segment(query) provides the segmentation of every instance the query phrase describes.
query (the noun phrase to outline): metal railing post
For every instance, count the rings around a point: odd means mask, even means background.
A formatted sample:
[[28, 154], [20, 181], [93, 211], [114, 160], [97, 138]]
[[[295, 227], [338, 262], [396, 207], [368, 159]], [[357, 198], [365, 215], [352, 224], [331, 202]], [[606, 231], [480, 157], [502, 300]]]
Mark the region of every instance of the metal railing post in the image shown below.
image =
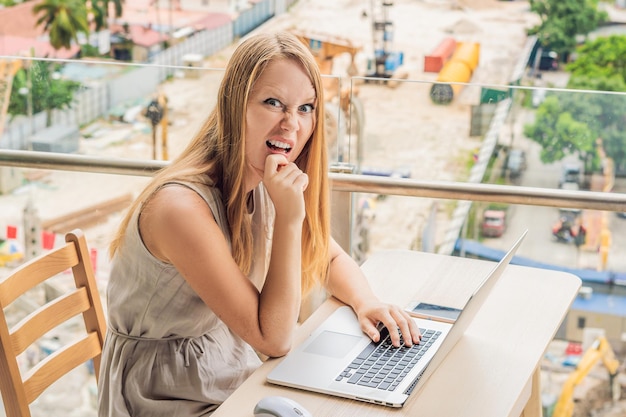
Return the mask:
[[[351, 254], [352, 242], [352, 227], [353, 221], [352, 214], [353, 198], [354, 194], [350, 191], [337, 191], [333, 186], [331, 177], [331, 232], [333, 237], [337, 242], [347, 253]], [[355, 166], [346, 164], [335, 164], [330, 167], [330, 173], [339, 173], [350, 174], [355, 171]]]

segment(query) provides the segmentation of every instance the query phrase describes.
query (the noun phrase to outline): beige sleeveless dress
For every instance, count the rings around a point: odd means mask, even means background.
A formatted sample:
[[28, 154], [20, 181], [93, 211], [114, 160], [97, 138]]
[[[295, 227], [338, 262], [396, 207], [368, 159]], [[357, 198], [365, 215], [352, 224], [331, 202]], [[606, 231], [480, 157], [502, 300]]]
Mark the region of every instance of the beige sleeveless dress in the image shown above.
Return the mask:
[[[207, 416], [235, 390], [261, 363], [252, 348], [235, 334], [207, 307], [173, 266], [154, 258], [142, 243], [137, 227], [138, 215], [137, 211], [133, 216], [126, 233], [123, 249], [114, 256], [107, 290], [108, 330], [104, 346], [99, 383], [99, 417], [141, 416], [158, 417]], [[260, 184], [253, 192], [254, 201], [253, 224], [255, 257], [250, 278], [258, 288], [262, 286], [268, 267], [274, 216], [273, 204]], [[180, 183], [173, 186], [186, 186], [198, 193], [209, 205], [218, 224], [228, 240], [227, 224], [221, 193], [215, 188], [198, 184]], [[212, 271], [206, 271], [208, 279]]]

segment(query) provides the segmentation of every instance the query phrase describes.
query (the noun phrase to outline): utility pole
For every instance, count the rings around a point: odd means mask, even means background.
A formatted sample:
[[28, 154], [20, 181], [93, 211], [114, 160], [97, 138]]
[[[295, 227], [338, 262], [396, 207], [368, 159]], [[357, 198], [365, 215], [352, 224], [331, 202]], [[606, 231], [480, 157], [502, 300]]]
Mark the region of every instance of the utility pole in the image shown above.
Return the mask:
[[152, 135], [153, 159], [156, 160], [157, 158], [157, 144], [156, 135], [157, 127], [161, 121], [163, 117], [163, 109], [158, 100], [158, 96], [149, 103], [147, 107], [145, 112], [145, 116], [150, 120], [152, 128]]
[[161, 152], [163, 161], [169, 159], [167, 140], [168, 126], [167, 104], [168, 100], [164, 93], [159, 93], [155, 98], [154, 97], [147, 107], [144, 114], [150, 120], [152, 127], [153, 159], [157, 159], [157, 131], [159, 124], [161, 127]]
[[162, 109], [162, 118], [160, 122], [161, 126], [161, 134], [162, 156], [162, 160], [169, 160], [168, 147], [168, 142], [167, 144], [168, 136], [168, 100], [164, 93], [159, 93], [158, 101]]

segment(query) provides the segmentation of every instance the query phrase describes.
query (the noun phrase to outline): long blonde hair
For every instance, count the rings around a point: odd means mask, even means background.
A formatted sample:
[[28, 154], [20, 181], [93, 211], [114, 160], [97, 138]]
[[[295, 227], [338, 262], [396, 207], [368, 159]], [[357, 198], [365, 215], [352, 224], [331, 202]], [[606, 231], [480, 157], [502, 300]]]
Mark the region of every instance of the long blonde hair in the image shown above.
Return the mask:
[[245, 181], [245, 120], [248, 98], [253, 86], [269, 63], [277, 59], [290, 59], [300, 64], [310, 78], [316, 93], [315, 125], [313, 133], [295, 162], [301, 170], [308, 175], [309, 183], [304, 194], [306, 213], [303, 225], [302, 248], [302, 286], [304, 295], [317, 284], [321, 284], [326, 278], [329, 264], [330, 218], [327, 149], [324, 133], [324, 103], [322, 82], [319, 69], [310, 51], [293, 35], [287, 32], [254, 35], [243, 41], [237, 48], [230, 59], [220, 86], [216, 105], [199, 131], [186, 148], [171, 164], [159, 171], [130, 207], [110, 245], [110, 256], [114, 255], [122, 246], [126, 229], [133, 213], [162, 185], [173, 180], [209, 183], [220, 189], [225, 200], [226, 213], [230, 231], [233, 258], [245, 275], [249, 273], [252, 260], [252, 236], [250, 219], [247, 213]]

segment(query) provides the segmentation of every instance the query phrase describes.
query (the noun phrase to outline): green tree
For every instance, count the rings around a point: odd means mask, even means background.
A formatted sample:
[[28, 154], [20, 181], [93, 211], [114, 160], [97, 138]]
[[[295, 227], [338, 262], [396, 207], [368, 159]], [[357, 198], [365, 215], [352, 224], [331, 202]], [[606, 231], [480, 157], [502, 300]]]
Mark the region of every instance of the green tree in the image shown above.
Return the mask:
[[92, 7], [92, 11], [94, 19], [95, 26], [96, 32], [104, 28], [108, 28], [109, 24], [109, 4], [113, 3], [114, 9], [114, 17], [121, 17], [123, 9], [123, 0], [91, 0]]
[[[585, 163], [586, 170], [596, 170], [600, 168], [596, 144], [598, 139], [602, 139], [602, 145], [607, 155], [612, 158], [618, 170], [626, 170], [626, 135], [623, 131], [623, 127], [626, 122], [626, 78], [626, 37], [617, 35], [606, 37], [599, 37], [592, 41], [588, 41], [577, 50], [577, 59], [565, 67], [571, 74], [567, 86], [568, 90], [582, 90], [578, 92], [552, 92], [537, 110], [535, 122], [525, 127], [525, 135], [542, 145], [542, 161], [547, 162], [559, 161], [567, 154], [577, 154]], [[577, 124], [584, 124], [590, 136], [583, 132]], [[557, 121], [561, 122], [560, 129], [556, 129]], [[569, 126], [570, 121], [577, 123]]]
[[590, 99], [600, 110], [598, 115], [591, 120], [587, 121], [596, 131], [603, 144], [606, 155], [612, 158], [618, 170], [622, 171], [626, 170], [626, 135], [623, 131], [623, 126], [626, 119], [626, 96], [622, 94], [616, 94], [611, 92], [626, 92], [626, 36], [620, 35], [612, 35], [607, 37], [599, 37], [592, 41], [587, 42], [578, 49], [578, 58], [565, 67], [571, 74], [567, 87], [573, 89], [600, 91], [607, 92], [595, 94]]
[[578, 56], [576, 60], [566, 66], [566, 70], [571, 72], [570, 84], [578, 88], [599, 87], [598, 89], [605, 91], [626, 91], [626, 36], [620, 35], [612, 35], [607, 37], [599, 37], [592, 41], [588, 41], [578, 49], [577, 54]]
[[73, 81], [60, 78], [55, 76], [60, 71], [60, 65], [56, 64], [52, 64], [46, 61], [32, 61], [29, 68], [30, 74], [24, 69], [19, 70], [14, 77], [8, 111], [11, 115], [27, 114], [27, 100], [31, 99], [33, 113], [38, 113], [45, 110], [47, 117], [47, 126], [51, 125], [52, 110], [70, 108], [74, 100], [74, 94], [80, 87], [80, 83]]
[[529, 34], [537, 35], [538, 40], [543, 47], [554, 50], [564, 59], [575, 50], [578, 37], [585, 37], [601, 23], [608, 19], [608, 13], [598, 10], [598, 0], [530, 0], [530, 9], [540, 17], [540, 23], [529, 30]]
[[623, 167], [626, 162], [626, 143], [624, 139], [623, 126], [626, 122], [626, 96], [621, 94], [584, 91], [578, 93], [570, 91], [566, 92], [552, 92], [537, 109], [534, 123], [525, 126], [524, 134], [542, 146], [541, 159], [544, 163], [555, 162], [570, 154], [577, 155], [584, 163], [587, 172], [599, 171], [600, 167], [597, 145], [597, 139], [602, 139], [604, 149], [608, 156], [612, 158], [618, 167]]
[[554, 94], [548, 96], [537, 110], [535, 116], [535, 123], [524, 126], [524, 134], [538, 143], [542, 146], [540, 157], [543, 163], [549, 163], [563, 159], [567, 155], [577, 153], [582, 160], [586, 160], [594, 155], [595, 135], [586, 123], [579, 121], [569, 109], [563, 105], [563, 97]]
[[33, 13], [39, 16], [37, 22], [37, 26], [44, 25], [44, 29], [48, 32], [51, 44], [55, 49], [70, 48], [73, 41], [78, 42], [77, 35], [80, 31], [89, 36], [89, 28], [87, 20], [87, 11], [84, 0], [44, 0], [40, 3], [36, 4], [33, 8]]

